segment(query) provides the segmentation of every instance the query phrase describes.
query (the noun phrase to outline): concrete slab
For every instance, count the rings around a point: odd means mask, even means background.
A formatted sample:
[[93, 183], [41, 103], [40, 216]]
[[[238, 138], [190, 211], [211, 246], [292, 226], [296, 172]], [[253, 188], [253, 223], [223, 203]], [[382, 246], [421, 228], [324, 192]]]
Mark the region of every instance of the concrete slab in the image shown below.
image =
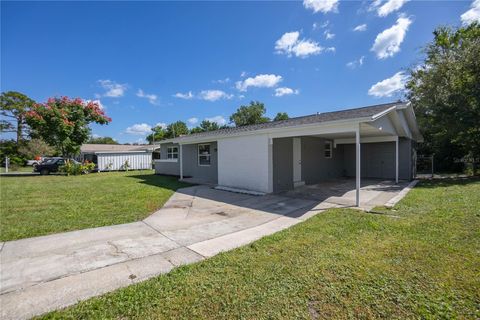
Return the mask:
[[248, 244], [261, 238], [287, 228], [300, 222], [299, 220], [287, 217], [281, 217], [254, 227], [204, 241], [190, 245], [188, 248], [206, 257], [211, 257], [221, 252], [230, 250]]
[[[174, 267], [198, 261], [224, 251], [239, 247], [293, 225], [333, 207], [353, 206], [355, 198], [354, 184], [350, 181], [339, 181], [311, 186], [303, 186], [285, 194], [259, 196], [216, 190], [208, 186], [196, 186], [178, 190], [162, 208], [143, 221], [128, 224], [83, 230], [47, 236], [0, 243], [0, 314], [2, 319], [24, 319], [73, 304], [78, 301], [116, 289], [169, 271]], [[362, 206], [368, 207], [396, 196], [404, 185], [395, 186], [390, 183], [377, 181], [361, 187]]]

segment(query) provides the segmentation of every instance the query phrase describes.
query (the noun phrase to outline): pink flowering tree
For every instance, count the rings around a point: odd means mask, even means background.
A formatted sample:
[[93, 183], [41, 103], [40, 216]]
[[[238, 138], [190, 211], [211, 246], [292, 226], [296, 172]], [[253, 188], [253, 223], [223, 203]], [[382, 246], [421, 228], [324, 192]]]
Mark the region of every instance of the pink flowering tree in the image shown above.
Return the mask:
[[29, 111], [25, 113], [26, 120], [32, 131], [32, 135], [40, 137], [50, 145], [55, 147], [61, 152], [63, 156], [69, 156], [78, 153], [81, 145], [89, 139], [90, 133], [89, 123], [106, 124], [112, 121], [103, 111], [98, 102], [92, 101], [85, 101], [79, 98], [73, 99], [66, 97], [60, 98], [50, 98], [46, 103], [38, 104], [34, 104]]

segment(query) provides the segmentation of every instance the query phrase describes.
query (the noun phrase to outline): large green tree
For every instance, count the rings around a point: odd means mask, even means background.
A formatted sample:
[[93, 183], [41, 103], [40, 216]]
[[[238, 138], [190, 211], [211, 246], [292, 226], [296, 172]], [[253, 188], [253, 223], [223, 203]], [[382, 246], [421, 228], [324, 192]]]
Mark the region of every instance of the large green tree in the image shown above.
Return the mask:
[[272, 120], [275, 121], [288, 120], [289, 118], [288, 114], [285, 112], [278, 112], [274, 119]]
[[452, 169], [459, 158], [465, 157], [478, 160], [480, 156], [480, 26], [477, 22], [468, 26], [455, 29], [440, 27], [434, 31], [434, 40], [426, 46], [425, 51], [426, 56], [422, 65], [411, 70], [411, 79], [407, 84], [407, 96], [414, 108], [426, 142], [421, 147], [420, 152], [436, 155], [437, 168], [445, 170]]
[[36, 157], [51, 156], [56, 155], [56, 152], [54, 148], [41, 139], [30, 139], [32, 140], [25, 141], [19, 146], [18, 150], [19, 154], [28, 159], [35, 159]]
[[166, 131], [165, 138], [168, 139], [178, 137], [182, 135], [186, 135], [189, 134], [189, 130], [185, 122], [181, 121], [177, 121], [177, 122], [172, 123], [167, 126]]
[[14, 132], [16, 135], [16, 142], [18, 143], [22, 140], [24, 133], [24, 129], [26, 125], [25, 118], [25, 114], [34, 104], [36, 102], [25, 95], [21, 93], [13, 91], [9, 91], [7, 92], [3, 92], [0, 97], [0, 113], [1, 117], [0, 122], [0, 131], [5, 132]]
[[166, 138], [167, 131], [166, 130], [163, 126], [156, 126], [152, 128], [152, 133], [148, 135], [147, 134], [146, 140], [151, 144], [162, 140]]
[[230, 121], [234, 123], [238, 127], [248, 125], [258, 124], [268, 122], [270, 119], [267, 117], [265, 117], [266, 109], [263, 103], [257, 101], [253, 101], [247, 106], [240, 106], [235, 113], [230, 116]]
[[71, 99], [67, 97], [60, 98], [50, 98], [46, 103], [33, 105], [30, 111], [25, 114], [27, 122], [34, 132], [36, 136], [41, 138], [50, 145], [57, 148], [63, 156], [72, 155], [78, 153], [80, 146], [89, 140], [90, 132], [89, 123], [108, 124], [111, 120], [104, 112], [98, 103], [94, 101], [87, 102], [80, 99]]
[[215, 122], [214, 122], [207, 120], [203, 120], [200, 124], [200, 125], [194, 128], [189, 132], [192, 133], [196, 133], [212, 131], [218, 130], [220, 128], [218, 124]]

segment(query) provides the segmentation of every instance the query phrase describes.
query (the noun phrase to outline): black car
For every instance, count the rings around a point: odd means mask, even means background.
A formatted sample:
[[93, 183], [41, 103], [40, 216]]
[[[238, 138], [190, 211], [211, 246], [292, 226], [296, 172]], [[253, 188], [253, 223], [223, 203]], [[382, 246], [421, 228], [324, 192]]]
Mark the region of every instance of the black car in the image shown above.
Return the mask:
[[78, 163], [78, 162], [72, 159], [66, 159], [59, 157], [52, 157], [54, 158], [49, 158], [34, 167], [34, 172], [38, 172], [42, 175], [47, 175], [51, 173], [57, 172], [59, 171], [59, 167], [64, 165], [66, 161], [67, 160], [72, 161], [76, 163]]

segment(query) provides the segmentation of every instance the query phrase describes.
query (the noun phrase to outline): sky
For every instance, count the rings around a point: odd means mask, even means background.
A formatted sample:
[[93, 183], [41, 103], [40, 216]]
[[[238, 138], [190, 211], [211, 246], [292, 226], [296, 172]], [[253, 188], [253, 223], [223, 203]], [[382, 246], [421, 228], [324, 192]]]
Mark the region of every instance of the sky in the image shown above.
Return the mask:
[[408, 78], [406, 70], [422, 62], [422, 47], [433, 39], [432, 31], [438, 26], [447, 25], [456, 27], [480, 20], [480, 1], [407, 1], [403, 0], [369, 1], [306, 0], [296, 1], [234, 2], [230, 1], [192, 2], [133, 2], [121, 1], [49, 2], [1, 1], [1, 91], [19, 91], [41, 103], [54, 96], [66, 96], [99, 101], [112, 121], [108, 126], [92, 125], [92, 135], [109, 136], [122, 143], [142, 143], [152, 127], [182, 120], [192, 128], [205, 119], [229, 125], [229, 116], [240, 106], [254, 100], [263, 102], [267, 109], [267, 116], [274, 117], [277, 112], [287, 112], [291, 117], [395, 101], [401, 98], [403, 85]]

